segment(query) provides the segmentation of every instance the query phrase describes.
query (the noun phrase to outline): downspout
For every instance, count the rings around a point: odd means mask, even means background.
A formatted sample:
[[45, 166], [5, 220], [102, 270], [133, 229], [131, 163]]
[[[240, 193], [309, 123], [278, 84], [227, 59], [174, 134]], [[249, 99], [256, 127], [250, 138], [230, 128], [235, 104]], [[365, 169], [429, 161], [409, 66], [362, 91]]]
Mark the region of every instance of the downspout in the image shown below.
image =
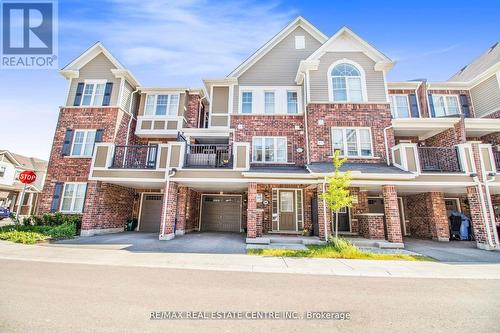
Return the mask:
[[387, 130], [391, 129], [393, 126], [391, 125], [387, 127], [386, 126], [383, 130], [384, 134], [384, 140], [386, 155], [387, 165], [389, 166], [391, 163], [390, 159], [388, 143], [387, 134]]
[[[326, 205], [326, 201], [323, 197], [323, 207], [324, 225], [325, 237], [325, 241], [328, 241], [327, 224], [327, 214]], [[327, 192], [326, 191], [326, 183], [327, 179], [325, 175], [323, 185], [323, 193]]]
[[307, 110], [307, 102], [308, 98], [307, 91], [307, 76], [308, 75], [304, 74], [304, 101], [303, 105], [304, 111], [303, 109], [304, 115], [304, 119], [305, 135], [306, 155], [306, 164], [310, 164], [309, 145], [308, 131]]

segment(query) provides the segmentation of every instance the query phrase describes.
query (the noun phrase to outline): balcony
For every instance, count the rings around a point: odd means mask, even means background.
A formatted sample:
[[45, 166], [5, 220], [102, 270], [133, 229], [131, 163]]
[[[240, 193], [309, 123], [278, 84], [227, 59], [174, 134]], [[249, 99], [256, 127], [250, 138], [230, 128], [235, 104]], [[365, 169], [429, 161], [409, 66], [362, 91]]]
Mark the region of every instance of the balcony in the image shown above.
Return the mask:
[[232, 145], [226, 144], [187, 144], [184, 163], [184, 168], [210, 168], [229, 169], [233, 168], [233, 158]]
[[456, 147], [418, 147], [417, 149], [420, 162], [420, 168], [422, 172], [444, 172], [457, 173], [462, 171], [459, 159], [458, 151]]
[[113, 159], [110, 168], [117, 169], [155, 169], [157, 162], [158, 145], [116, 145], [114, 151]]
[[183, 128], [185, 124], [185, 120], [183, 116], [137, 116], [137, 124], [135, 134], [140, 137], [146, 137], [144, 138], [152, 137], [156, 138], [163, 137], [175, 137], [179, 131]]

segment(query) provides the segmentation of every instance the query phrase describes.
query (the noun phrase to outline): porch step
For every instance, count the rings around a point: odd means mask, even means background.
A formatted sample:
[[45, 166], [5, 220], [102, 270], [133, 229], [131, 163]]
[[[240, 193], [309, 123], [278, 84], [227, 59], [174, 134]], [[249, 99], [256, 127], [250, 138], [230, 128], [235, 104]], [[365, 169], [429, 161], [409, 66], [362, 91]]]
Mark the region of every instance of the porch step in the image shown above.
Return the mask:
[[286, 244], [289, 245], [300, 245], [302, 246], [316, 244], [325, 244], [326, 242], [321, 240], [317, 237], [313, 236], [312, 237], [308, 236], [280, 236], [268, 235], [270, 236], [265, 236], [254, 238], [247, 238], [246, 241], [247, 244], [264, 245]]
[[270, 237], [270, 243], [273, 244], [273, 243], [278, 244], [303, 244], [303, 240], [299, 238], [293, 237]]
[[302, 244], [286, 243], [272, 243], [268, 245], [260, 244], [247, 244], [246, 249], [280, 249], [299, 250], [307, 250], [306, 246]]

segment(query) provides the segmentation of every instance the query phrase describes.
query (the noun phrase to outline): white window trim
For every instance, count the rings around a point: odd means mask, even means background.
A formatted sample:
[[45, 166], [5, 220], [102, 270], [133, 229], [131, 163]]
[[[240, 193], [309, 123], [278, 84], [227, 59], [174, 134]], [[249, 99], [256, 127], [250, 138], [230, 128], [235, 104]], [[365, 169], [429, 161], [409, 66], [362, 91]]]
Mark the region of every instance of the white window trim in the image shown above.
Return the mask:
[[[443, 116], [439, 116], [435, 115], [434, 118], [440, 118], [449, 116], [454, 115], [460, 115], [462, 114], [462, 110], [460, 100], [458, 95], [450, 94], [431, 94], [432, 102], [433, 102], [434, 114], [436, 113], [435, 108], [434, 97], [443, 97], [445, 109], [445, 115]], [[447, 97], [451, 97], [456, 99], [458, 107], [458, 114], [448, 114], [448, 104]]]
[[[108, 81], [104, 79], [102, 80], [84, 80], [84, 85], [82, 93], [80, 102], [80, 106], [90, 107], [94, 106], [95, 93], [96, 91], [95, 86], [98, 84], [102, 84], [106, 85]], [[83, 103], [85, 92], [86, 85], [93, 84], [94, 88], [92, 92], [91, 100], [89, 105], [83, 105]], [[104, 87], [103, 96], [103, 100], [104, 98], [106, 86]], [[102, 105], [103, 104], [99, 105], [102, 106]]]
[[[370, 127], [331, 127], [331, 143], [332, 155], [335, 155], [333, 136], [333, 130], [343, 130], [343, 149], [345, 154], [339, 155], [339, 157], [344, 157], [356, 159], [373, 159], [374, 155], [373, 140], [372, 131]], [[359, 155], [353, 156], [347, 154], [347, 145], [346, 130], [348, 129], [353, 129], [357, 131], [356, 136], [357, 150]], [[367, 156], [361, 156], [361, 145], [359, 131], [364, 129], [369, 131], [370, 139], [371, 137], [370, 143], [371, 155]]]
[[[407, 105], [408, 117], [406, 118], [401, 118], [396, 114], [394, 114], [392, 109], [391, 107], [391, 112], [394, 120], [395, 119], [403, 119], [412, 118], [411, 111], [411, 107], [410, 103], [409, 96], [408, 94], [390, 94], [389, 97], [391, 106], [393, 105], [393, 101], [392, 97], [394, 96], [395, 97], [402, 96], [406, 97]], [[396, 102], [394, 108], [398, 109], [397, 108], [397, 104]], [[394, 98], [394, 102], [395, 101], [398, 99]], [[396, 111], [397, 114], [397, 110], [393, 110]]]
[[[87, 138], [89, 132], [93, 132], [96, 133], [97, 129], [75, 129], [73, 133], [73, 137], [72, 139], [70, 155], [68, 156], [75, 158], [87, 158], [92, 157], [92, 153], [89, 155], [83, 155], [85, 154], [77, 155], [73, 155], [74, 148], [76, 135], [77, 132], [84, 132], [84, 135], [82, 145], [82, 152], [83, 154]], [[94, 137], [94, 141], [92, 145], [96, 144], [95, 143], [95, 135]]]
[[[295, 116], [303, 114], [301, 87], [295, 86], [240, 86], [237, 114], [240, 115], [279, 116]], [[297, 113], [291, 114], [288, 113], [288, 97], [287, 99], [288, 92], [297, 92]], [[265, 92], [274, 92], [274, 102], [275, 104], [274, 113], [265, 113]], [[251, 113], [243, 113], [243, 93], [252, 93], [252, 108]]]
[[[288, 144], [287, 137], [281, 136], [253, 136], [252, 139], [252, 163], [273, 164], [287, 164], [288, 162]], [[274, 139], [274, 154], [275, 158], [277, 157], [277, 153], [278, 149], [277, 140], [280, 139], [284, 139], [285, 141], [285, 161], [281, 162], [275, 161], [265, 161], [265, 152], [264, 145], [262, 149], [262, 154], [263, 160], [261, 161], [254, 160], [254, 156], [255, 146], [254, 139], [263, 139], [264, 143], [266, 138], [270, 138]]]
[[[276, 113], [276, 92], [273, 90], [264, 90], [264, 114], [269, 115], [275, 115]], [[266, 96], [265, 98], [266, 93], [272, 93], [273, 95], [273, 112], [271, 113], [266, 113]], [[252, 108], [253, 106], [253, 92], [252, 94]]]
[[[345, 58], [336, 61], [330, 65], [326, 74], [327, 75], [328, 89], [329, 101], [333, 103], [362, 103], [367, 102], [367, 95], [366, 76], [365, 72], [362, 66], [355, 62], [351, 60]], [[360, 73], [361, 83], [362, 97], [362, 101], [353, 102], [349, 100], [343, 101], [335, 101], [333, 95], [333, 86], [332, 81], [333, 75], [332, 77], [331, 73], [333, 69], [336, 65], [343, 64], [341, 63], [346, 63], [356, 67]], [[346, 81], [347, 98], [349, 98], [349, 88]]]
[[[153, 117], [164, 118], [173, 117], [178, 115], [178, 111], [180, 100], [180, 95], [179, 93], [175, 94], [166, 93], [166, 94], [159, 93], [157, 94], [146, 94], [146, 96], [144, 104], [144, 109], [143, 116], [148, 117]], [[165, 115], [157, 115], [156, 113], [158, 96], [160, 95], [165, 96], [163, 95], [169, 96], [167, 100], [167, 102], [166, 106], [167, 106]], [[174, 115], [170, 114], [170, 96], [178, 96], [177, 108]], [[153, 110], [154, 114], [146, 114], [147, 101], [148, 97], [149, 96], [154, 96]]]
[[[286, 93], [286, 114], [291, 115], [296, 115], [300, 114], [299, 101], [299, 94], [297, 91], [293, 90], [288, 90], [287, 88]], [[296, 104], [297, 112], [295, 113], [289, 113], [289, 109], [288, 108], [289, 104], [288, 95], [291, 92], [295, 92], [297, 95]]]
[[74, 207], [76, 196], [76, 191], [73, 193], [75, 194], [71, 199], [71, 210], [62, 210], [63, 201], [64, 199], [64, 195], [66, 190], [66, 186], [69, 184], [78, 185], [83, 185], [87, 186], [87, 183], [83, 182], [66, 182], [68, 183], [64, 183], [64, 184], [60, 199], [59, 210], [62, 213], [69, 213], [71, 214], [82, 213], [84, 208], [85, 202], [86, 188], [83, 200], [84, 203], [81, 211], [76, 211], [75, 212]]
[[[239, 113], [245, 115], [249, 115], [254, 114], [255, 93], [255, 92], [251, 90], [242, 90], [240, 93], [240, 108]], [[250, 93], [252, 97], [252, 100], [250, 104], [251, 108], [251, 109], [250, 113], [244, 113], [243, 110], [243, 103], [244, 105], [243, 98], [243, 94], [245, 93]], [[276, 103], [276, 99], [275, 97], [275, 101]]]

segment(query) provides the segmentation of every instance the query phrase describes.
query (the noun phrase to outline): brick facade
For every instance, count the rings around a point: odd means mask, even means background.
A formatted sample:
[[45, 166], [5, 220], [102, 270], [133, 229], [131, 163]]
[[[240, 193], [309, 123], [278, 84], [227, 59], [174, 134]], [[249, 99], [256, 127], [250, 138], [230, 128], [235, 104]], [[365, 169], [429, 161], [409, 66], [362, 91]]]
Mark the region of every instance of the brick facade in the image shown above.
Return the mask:
[[200, 96], [196, 94], [188, 94], [187, 97], [186, 109], [184, 114], [184, 118], [185, 118], [187, 123], [185, 127], [194, 128], [198, 128], [199, 126], [200, 118], [199, 120], [200, 114]]
[[177, 212], [177, 204], [178, 184], [174, 182], [170, 181], [165, 183], [164, 196], [164, 200], [162, 205], [161, 222], [161, 226], [160, 239], [171, 239], [175, 237], [174, 232], [175, 225]]
[[[331, 127], [367, 127], [371, 128], [374, 159], [364, 159], [348, 158], [352, 162], [359, 161], [369, 163], [380, 163], [386, 161], [386, 156], [384, 140], [384, 128], [391, 126], [391, 114], [389, 104], [309, 104], [307, 107], [307, 117], [310, 152], [310, 158], [311, 162], [323, 162], [330, 161], [333, 154], [331, 138], [332, 136]], [[389, 149], [395, 144], [392, 129], [389, 129], [387, 134]], [[321, 145], [319, 141], [324, 142]]]
[[[297, 165], [304, 165], [306, 161], [306, 152], [304, 128], [304, 116], [277, 115], [273, 116], [253, 115], [231, 115], [231, 128], [235, 130], [233, 140], [236, 142], [248, 142], [251, 146], [250, 156], [253, 156], [252, 138], [258, 136], [279, 136], [287, 138], [287, 158], [288, 162]], [[260, 163], [251, 163], [257, 165]], [[299, 148], [300, 152], [297, 151]]]
[[429, 192], [411, 195], [406, 197], [406, 216], [408, 220], [407, 231], [412, 237], [423, 238], [445, 241], [449, 240], [449, 225], [444, 202], [444, 194], [441, 192]]
[[257, 183], [249, 183], [248, 186], [247, 212], [247, 238], [257, 238], [257, 205], [256, 201], [257, 187]]
[[370, 239], [381, 239], [381, 240], [385, 239], [384, 222], [384, 214], [371, 214], [360, 214], [356, 215], [359, 225], [359, 233], [362, 237]]
[[458, 123], [454, 124], [453, 128], [450, 128], [439, 133], [429, 138], [424, 141], [425, 146], [440, 147], [452, 147], [458, 144], [465, 143], [467, 142], [465, 127], [465, 122], [462, 117]]

